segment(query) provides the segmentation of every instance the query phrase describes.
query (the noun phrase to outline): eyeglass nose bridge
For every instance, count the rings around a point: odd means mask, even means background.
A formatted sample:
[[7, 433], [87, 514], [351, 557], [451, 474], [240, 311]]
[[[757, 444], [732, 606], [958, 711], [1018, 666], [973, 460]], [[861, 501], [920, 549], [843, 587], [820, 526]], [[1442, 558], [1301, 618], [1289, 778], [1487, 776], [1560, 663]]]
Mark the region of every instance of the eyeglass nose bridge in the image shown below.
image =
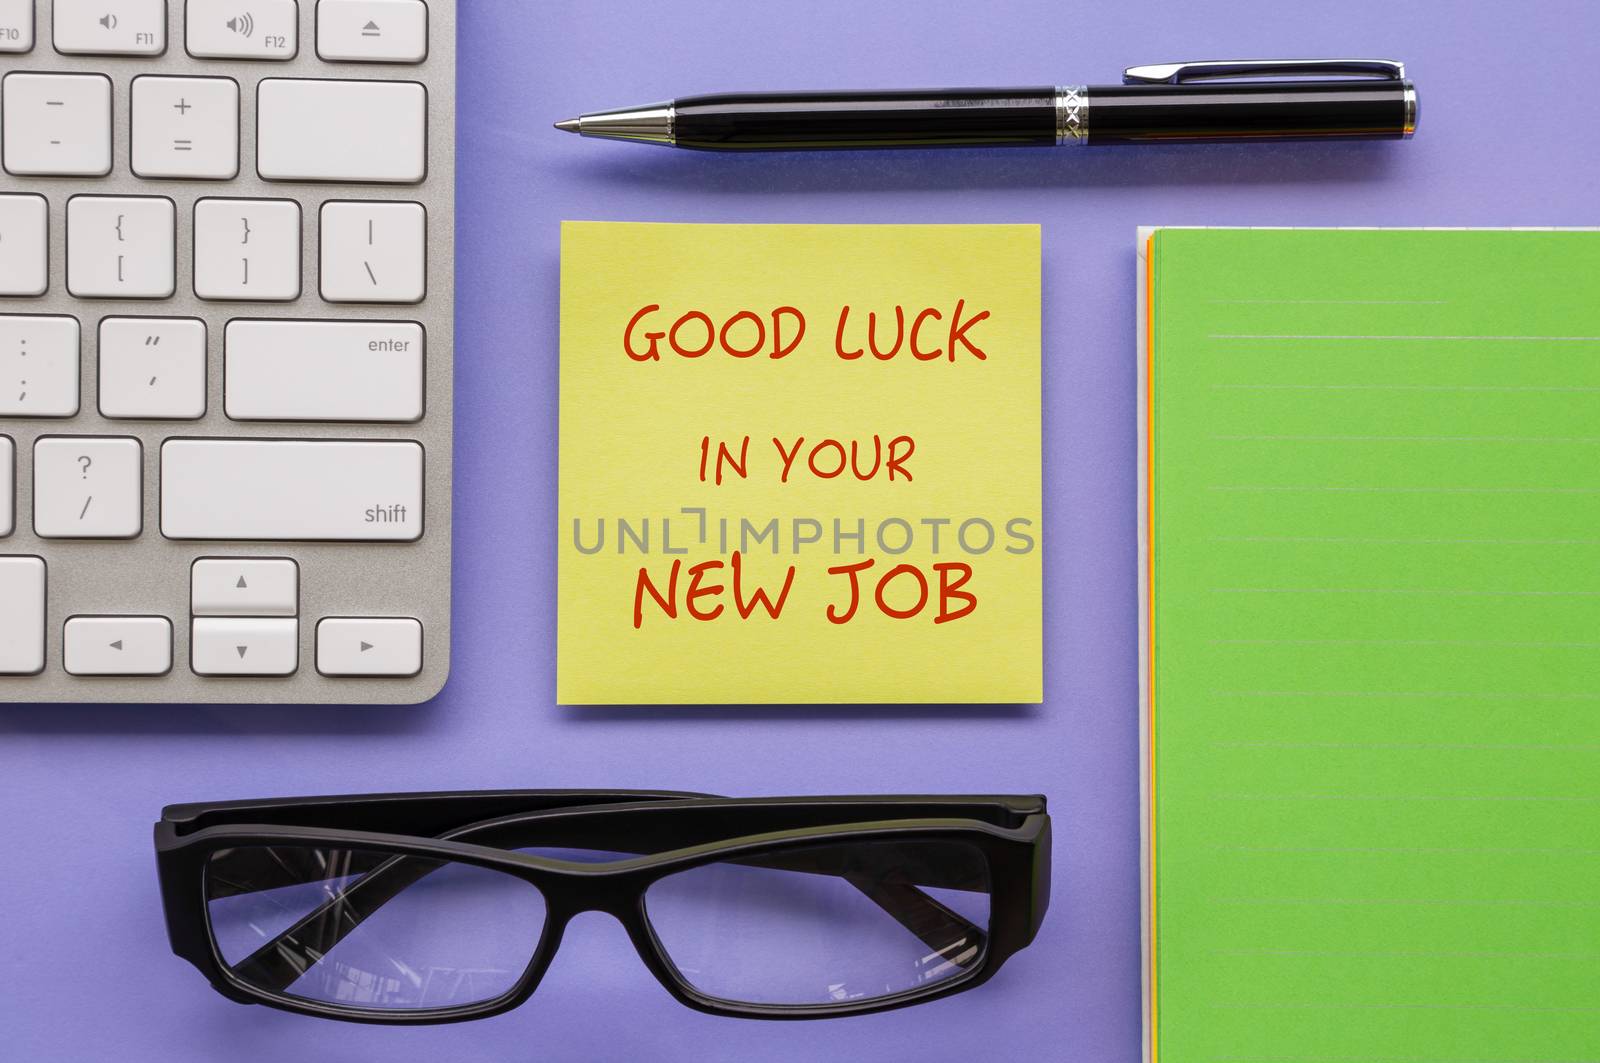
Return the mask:
[[652, 878], [634, 869], [623, 871], [610, 870], [562, 876], [558, 879], [535, 882], [545, 895], [550, 920], [564, 925], [576, 916], [588, 912], [599, 912], [611, 915], [627, 927], [633, 919], [642, 919], [644, 912], [643, 894]]
[[645, 892], [652, 879], [640, 874], [615, 872], [567, 879], [558, 887], [542, 886], [546, 891], [547, 920], [539, 946], [537, 974], [540, 980], [552, 964], [569, 924], [579, 916], [591, 913], [611, 916], [619, 924], [649, 971], [675, 995], [683, 996], [685, 991], [668, 961], [650, 925], [645, 905]]

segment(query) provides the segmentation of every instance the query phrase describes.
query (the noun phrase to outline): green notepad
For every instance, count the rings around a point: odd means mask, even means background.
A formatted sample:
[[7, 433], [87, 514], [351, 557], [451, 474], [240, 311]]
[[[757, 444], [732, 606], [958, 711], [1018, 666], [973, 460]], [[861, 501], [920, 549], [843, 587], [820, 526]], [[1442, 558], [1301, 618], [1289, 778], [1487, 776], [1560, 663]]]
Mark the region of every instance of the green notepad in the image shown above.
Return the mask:
[[1142, 235], [1143, 490], [1147, 813], [1147, 1042], [1159, 1063], [1572, 1063], [1600, 1060], [1600, 233], [1573, 231], [1163, 230]]

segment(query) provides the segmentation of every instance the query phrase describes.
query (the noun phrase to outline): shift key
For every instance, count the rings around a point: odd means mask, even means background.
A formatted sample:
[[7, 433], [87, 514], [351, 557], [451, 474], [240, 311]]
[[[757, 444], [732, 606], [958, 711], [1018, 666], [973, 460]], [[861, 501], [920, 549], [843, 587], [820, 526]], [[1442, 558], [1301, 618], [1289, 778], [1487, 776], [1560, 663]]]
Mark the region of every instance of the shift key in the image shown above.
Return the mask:
[[172, 439], [162, 446], [161, 529], [168, 539], [275, 541], [416, 541], [423, 533], [424, 450], [414, 441], [317, 441], [212, 439]]

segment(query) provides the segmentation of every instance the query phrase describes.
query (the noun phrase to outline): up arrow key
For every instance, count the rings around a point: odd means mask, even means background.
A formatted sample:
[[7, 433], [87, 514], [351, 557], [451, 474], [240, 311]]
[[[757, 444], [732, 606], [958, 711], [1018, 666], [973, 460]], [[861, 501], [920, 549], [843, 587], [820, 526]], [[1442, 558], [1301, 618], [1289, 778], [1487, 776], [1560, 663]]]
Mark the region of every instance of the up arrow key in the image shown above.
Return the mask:
[[[290, 559], [222, 558], [202, 558], [194, 562], [192, 578], [192, 611], [195, 616], [293, 617], [298, 609], [298, 571], [296, 563]], [[230, 654], [240, 640], [236, 637], [224, 644]], [[257, 640], [251, 640], [251, 644], [259, 647]]]

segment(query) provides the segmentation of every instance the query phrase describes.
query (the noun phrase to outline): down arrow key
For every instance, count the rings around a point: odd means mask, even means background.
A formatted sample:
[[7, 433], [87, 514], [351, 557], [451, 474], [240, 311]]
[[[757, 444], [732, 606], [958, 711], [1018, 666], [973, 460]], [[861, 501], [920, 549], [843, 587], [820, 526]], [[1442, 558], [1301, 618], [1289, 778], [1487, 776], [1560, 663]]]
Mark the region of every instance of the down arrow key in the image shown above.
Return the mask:
[[192, 666], [196, 674], [204, 676], [285, 676], [293, 674], [298, 668], [299, 622], [292, 618], [252, 617], [212, 617], [196, 616], [193, 621], [191, 646]]

